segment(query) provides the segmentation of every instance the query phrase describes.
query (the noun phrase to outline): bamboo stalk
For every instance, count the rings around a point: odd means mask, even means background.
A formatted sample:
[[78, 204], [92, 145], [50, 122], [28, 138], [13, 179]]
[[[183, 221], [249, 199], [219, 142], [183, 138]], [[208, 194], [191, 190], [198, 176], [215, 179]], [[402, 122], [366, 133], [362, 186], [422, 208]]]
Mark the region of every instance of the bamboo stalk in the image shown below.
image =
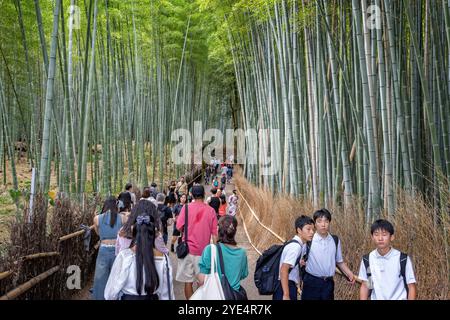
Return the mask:
[[41, 282], [59, 270], [60, 269], [59, 265], [54, 267], [44, 272], [28, 281], [16, 288], [10, 291], [4, 295], [0, 297], [0, 300], [12, 300], [16, 298], [22, 294], [30, 289], [37, 284]]

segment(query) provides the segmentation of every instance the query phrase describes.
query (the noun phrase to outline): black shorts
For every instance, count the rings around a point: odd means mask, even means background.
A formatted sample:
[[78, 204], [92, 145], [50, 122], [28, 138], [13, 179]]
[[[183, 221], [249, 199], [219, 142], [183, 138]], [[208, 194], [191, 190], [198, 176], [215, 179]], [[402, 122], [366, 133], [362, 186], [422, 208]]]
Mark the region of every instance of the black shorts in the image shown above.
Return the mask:
[[180, 236], [181, 234], [181, 232], [175, 227], [174, 226], [172, 236]]

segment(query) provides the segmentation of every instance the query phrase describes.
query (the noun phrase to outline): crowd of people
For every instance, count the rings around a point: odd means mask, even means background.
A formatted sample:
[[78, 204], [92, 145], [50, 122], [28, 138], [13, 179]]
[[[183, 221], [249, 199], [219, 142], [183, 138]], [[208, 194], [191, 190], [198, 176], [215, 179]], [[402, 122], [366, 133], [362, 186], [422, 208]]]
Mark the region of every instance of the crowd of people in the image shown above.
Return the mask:
[[[205, 186], [211, 182], [211, 195], [205, 200], [205, 187], [195, 182], [190, 189], [183, 176], [177, 182], [171, 181], [165, 193], [158, 191], [158, 186], [154, 183], [143, 189], [139, 200], [133, 190], [138, 190], [131, 184], [127, 184], [124, 191], [117, 198], [109, 197], [104, 203], [102, 210], [94, 219], [94, 225], [101, 242], [97, 258], [92, 293], [95, 300], [176, 300], [173, 288], [173, 271], [169, 254], [177, 255], [177, 271], [174, 280], [184, 284], [184, 298], [190, 299], [194, 293], [194, 285], [202, 286], [206, 275], [210, 273], [212, 247], [216, 245], [224, 264], [216, 263], [217, 271], [225, 276], [238, 299], [247, 299], [246, 292], [240, 282], [248, 276], [247, 250], [239, 247], [235, 239], [238, 223], [235, 216], [239, 206], [239, 198], [235, 189], [227, 198], [225, 187], [232, 178], [232, 166], [213, 162], [206, 167], [205, 174]], [[330, 232], [331, 214], [326, 208], [313, 212], [312, 218], [304, 215], [295, 220], [295, 236], [280, 247], [281, 251], [276, 261], [275, 280], [270, 292], [275, 300], [297, 300], [301, 285], [301, 300], [334, 300], [334, 275], [337, 267], [352, 285], [357, 278], [344, 261], [341, 240]], [[376, 220], [372, 226], [371, 235], [376, 249], [362, 258], [358, 277], [362, 281], [360, 299], [389, 299], [393, 300], [416, 299], [415, 279], [410, 257], [391, 247], [391, 242], [394, 238], [394, 228], [387, 220]], [[183, 245], [188, 249], [183, 255], [176, 250]], [[217, 172], [222, 174], [222, 183], [219, 188]], [[255, 270], [255, 284], [259, 265], [259, 259]], [[173, 229], [169, 242], [169, 226]]]
[[[196, 182], [190, 188], [183, 175], [178, 182], [171, 181], [165, 193], [158, 191], [158, 186], [154, 183], [138, 192], [137, 188], [130, 183], [126, 184], [125, 189], [117, 198], [111, 196], [106, 200], [101, 211], [94, 219], [95, 230], [100, 238], [100, 246], [97, 258], [92, 293], [93, 298], [97, 300], [156, 300], [170, 300], [176, 298], [173, 291], [173, 271], [169, 257], [170, 253], [175, 254], [176, 246], [184, 240], [185, 224], [189, 227], [189, 253], [182, 259], [178, 259], [178, 266], [175, 280], [185, 283], [185, 298], [189, 299], [193, 292], [195, 282], [201, 283], [202, 273], [208, 272], [208, 247], [211, 242], [221, 244], [224, 256], [227, 261], [226, 273], [231, 272], [231, 285], [239, 291], [239, 281], [247, 276], [248, 270], [239, 276], [234, 270], [228, 270], [228, 262], [247, 267], [247, 260], [245, 250], [237, 247], [234, 237], [237, 230], [237, 221], [235, 216], [238, 205], [236, 190], [226, 201], [225, 187], [232, 177], [232, 168], [227, 179], [223, 179], [220, 187], [211, 187], [212, 196], [205, 202], [205, 188]], [[169, 239], [169, 226], [173, 226], [171, 238]], [[239, 257], [235, 257], [231, 252], [240, 252]], [[188, 205], [188, 213], [186, 221], [185, 209]], [[229, 165], [223, 165], [228, 171]], [[138, 200], [136, 194], [141, 194]]]

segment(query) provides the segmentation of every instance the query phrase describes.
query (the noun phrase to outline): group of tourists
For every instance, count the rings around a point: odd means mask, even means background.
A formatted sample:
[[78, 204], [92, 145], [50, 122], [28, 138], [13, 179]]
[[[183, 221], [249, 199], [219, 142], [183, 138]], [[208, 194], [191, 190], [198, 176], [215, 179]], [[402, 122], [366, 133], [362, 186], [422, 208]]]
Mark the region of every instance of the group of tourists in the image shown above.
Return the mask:
[[[211, 186], [211, 196], [206, 199], [203, 185], [195, 184], [189, 189], [184, 177], [177, 182], [173, 181], [169, 184], [167, 193], [159, 192], [156, 184], [144, 188], [138, 201], [131, 184], [127, 184], [124, 191], [117, 198], [111, 197], [105, 201], [100, 214], [94, 218], [94, 225], [101, 242], [96, 263], [93, 290], [93, 299], [150, 300], [176, 300], [173, 289], [173, 271], [169, 255], [176, 254], [178, 267], [174, 279], [184, 284], [184, 297], [189, 300], [194, 295], [194, 287], [203, 287], [206, 274], [217, 272], [226, 278], [233, 293], [230, 299], [247, 300], [246, 292], [240, 282], [248, 276], [248, 266], [246, 250], [238, 246], [235, 238], [238, 226], [236, 216], [239, 198], [235, 189], [227, 199], [224, 187]], [[341, 240], [330, 232], [331, 212], [324, 208], [314, 212], [312, 217], [302, 215], [295, 220], [295, 236], [282, 245], [274, 245], [263, 253], [256, 263], [254, 279], [260, 294], [271, 294], [274, 300], [297, 300], [299, 296], [304, 300], [334, 300], [334, 278], [336, 267], [346, 277], [349, 283], [354, 284], [357, 278], [344, 261]], [[376, 249], [362, 258], [358, 277], [362, 282], [359, 298], [376, 300], [385, 299], [393, 300], [416, 299], [415, 277], [410, 257], [391, 247], [391, 242], [394, 238], [394, 228], [388, 220], [376, 220], [371, 227], [371, 236]], [[211, 257], [215, 257], [217, 270], [211, 270]], [[169, 226], [174, 226], [169, 248]]]
[[[97, 258], [92, 293], [95, 300], [172, 300], [176, 298], [173, 291], [173, 272], [169, 256], [170, 252], [175, 253], [175, 247], [186, 240], [189, 252], [184, 258], [178, 258], [176, 281], [185, 282], [185, 298], [189, 299], [193, 292], [193, 282], [202, 283], [202, 272], [209, 273], [209, 252], [207, 248], [210, 243], [221, 243], [223, 255], [227, 262], [226, 271], [231, 273], [231, 285], [238, 290], [240, 281], [248, 275], [246, 252], [237, 247], [234, 239], [237, 229], [237, 221], [235, 217], [238, 202], [235, 190], [229, 198], [230, 205], [222, 202], [221, 188], [217, 197], [217, 189], [214, 190], [213, 203], [219, 200], [217, 209], [205, 200], [204, 186], [194, 183], [190, 190], [183, 176], [176, 182], [171, 180], [166, 193], [159, 192], [155, 183], [139, 192], [131, 184], [127, 184], [124, 191], [116, 198], [111, 196], [105, 201], [101, 211], [94, 219], [95, 230], [100, 238], [100, 246]], [[242, 265], [242, 274], [237, 274], [234, 268], [229, 270], [229, 265]], [[172, 237], [169, 242], [169, 228], [173, 225]], [[138, 201], [136, 194], [141, 194]], [[184, 212], [188, 206], [188, 213]], [[230, 214], [226, 214], [227, 207]]]
[[210, 164], [207, 164], [204, 172], [204, 181], [205, 185], [209, 185], [211, 183], [215, 188], [219, 188], [219, 183], [221, 188], [225, 188], [226, 184], [231, 182], [233, 175], [233, 164], [226, 162], [221, 163], [216, 159], [212, 159]]

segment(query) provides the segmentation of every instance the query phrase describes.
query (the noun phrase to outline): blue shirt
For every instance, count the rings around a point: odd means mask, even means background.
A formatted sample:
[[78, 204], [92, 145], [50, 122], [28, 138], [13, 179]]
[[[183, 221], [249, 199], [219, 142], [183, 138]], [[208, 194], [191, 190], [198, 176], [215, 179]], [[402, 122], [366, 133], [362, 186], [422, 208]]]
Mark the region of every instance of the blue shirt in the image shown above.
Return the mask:
[[[240, 289], [240, 281], [248, 276], [248, 267], [246, 250], [242, 248], [229, 247], [229, 246], [222, 244], [217, 244], [221, 246], [223, 257], [225, 269], [225, 274], [231, 287], [237, 291]], [[211, 265], [211, 244], [205, 247], [199, 262], [200, 273], [208, 274], [212, 271], [210, 269]], [[216, 262], [219, 274], [222, 272], [220, 267], [219, 256], [217, 251]]]

